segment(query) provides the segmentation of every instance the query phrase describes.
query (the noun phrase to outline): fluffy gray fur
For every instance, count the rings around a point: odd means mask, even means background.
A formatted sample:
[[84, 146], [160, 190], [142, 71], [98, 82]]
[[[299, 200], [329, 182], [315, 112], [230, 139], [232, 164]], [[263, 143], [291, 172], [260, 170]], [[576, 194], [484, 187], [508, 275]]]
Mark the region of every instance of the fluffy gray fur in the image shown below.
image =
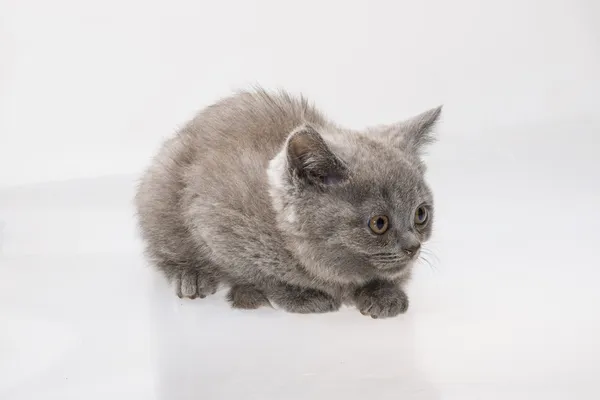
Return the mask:
[[[433, 201], [431, 192], [424, 180], [424, 166], [420, 158], [421, 151], [431, 140], [431, 130], [440, 114], [441, 108], [432, 109], [401, 123], [359, 131], [342, 128], [327, 119], [303, 98], [295, 98], [285, 93], [275, 94], [258, 90], [229, 97], [203, 110], [176, 135], [165, 143], [142, 178], [136, 197], [140, 227], [152, 263], [172, 281], [179, 297], [201, 298], [214, 293], [220, 284], [229, 285], [228, 299], [235, 308], [252, 309], [273, 303], [289, 312], [312, 313], [335, 311], [343, 304], [354, 304], [361, 312], [374, 318], [393, 317], [407, 310], [408, 299], [402, 288], [418, 255], [420, 244], [430, 237], [433, 219]], [[383, 214], [389, 218], [389, 229], [383, 234], [375, 234], [369, 226], [370, 217]], [[420, 205], [428, 210], [428, 221], [423, 227], [415, 224], [415, 212]]]

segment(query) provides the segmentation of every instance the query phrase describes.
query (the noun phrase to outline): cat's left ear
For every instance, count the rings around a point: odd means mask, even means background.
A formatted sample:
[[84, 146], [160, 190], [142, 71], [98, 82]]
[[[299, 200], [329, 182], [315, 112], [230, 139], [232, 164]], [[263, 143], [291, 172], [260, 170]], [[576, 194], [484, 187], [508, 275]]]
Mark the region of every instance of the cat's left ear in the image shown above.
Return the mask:
[[426, 146], [435, 140], [432, 134], [433, 129], [439, 119], [442, 109], [442, 105], [417, 115], [409, 119], [393, 125], [378, 129], [383, 136], [394, 144], [398, 146], [403, 150], [409, 153], [420, 155]]
[[300, 179], [300, 181], [313, 185], [322, 186], [327, 186], [339, 183], [347, 178], [347, 171], [343, 162], [331, 151], [326, 143], [316, 129], [309, 125], [302, 125], [289, 135], [286, 147], [288, 166], [293, 175]]

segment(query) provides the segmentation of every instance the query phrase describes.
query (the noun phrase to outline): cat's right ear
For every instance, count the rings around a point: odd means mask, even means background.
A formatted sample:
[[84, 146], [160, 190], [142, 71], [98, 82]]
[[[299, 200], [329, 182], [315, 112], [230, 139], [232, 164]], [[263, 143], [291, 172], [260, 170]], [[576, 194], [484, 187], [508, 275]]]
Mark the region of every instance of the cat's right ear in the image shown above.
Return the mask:
[[375, 129], [377, 135], [383, 138], [389, 143], [411, 154], [421, 155], [425, 147], [434, 140], [432, 133], [433, 129], [440, 117], [442, 110], [442, 105], [424, 112], [409, 119], [390, 126], [382, 127]]
[[344, 164], [329, 148], [324, 140], [314, 127], [308, 125], [302, 125], [291, 133], [287, 141], [287, 155], [288, 165], [291, 175], [298, 178], [302, 182], [313, 185], [325, 186], [337, 184], [341, 182], [347, 178], [347, 170]]

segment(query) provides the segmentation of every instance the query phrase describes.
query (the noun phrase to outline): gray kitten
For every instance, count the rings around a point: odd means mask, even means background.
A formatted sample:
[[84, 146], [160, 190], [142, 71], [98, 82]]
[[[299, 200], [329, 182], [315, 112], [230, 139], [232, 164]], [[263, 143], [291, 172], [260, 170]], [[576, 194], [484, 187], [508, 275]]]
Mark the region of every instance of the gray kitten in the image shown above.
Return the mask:
[[420, 158], [422, 148], [431, 141], [431, 129], [440, 115], [441, 108], [433, 109], [402, 123], [377, 127], [361, 132], [342, 128], [327, 119], [304, 99], [257, 90], [237, 94], [203, 110], [174, 137], [166, 142], [141, 180], [136, 199], [142, 235], [147, 244], [147, 253], [155, 266], [174, 282], [179, 297], [201, 298], [214, 293], [220, 283], [230, 286], [228, 298], [234, 308], [253, 309], [273, 303], [289, 312], [312, 313], [335, 311], [343, 304], [354, 304], [361, 313], [377, 318], [395, 316], [408, 310], [408, 299], [402, 288], [419, 253], [421, 244], [430, 237], [433, 219], [433, 195], [424, 180], [424, 166]]

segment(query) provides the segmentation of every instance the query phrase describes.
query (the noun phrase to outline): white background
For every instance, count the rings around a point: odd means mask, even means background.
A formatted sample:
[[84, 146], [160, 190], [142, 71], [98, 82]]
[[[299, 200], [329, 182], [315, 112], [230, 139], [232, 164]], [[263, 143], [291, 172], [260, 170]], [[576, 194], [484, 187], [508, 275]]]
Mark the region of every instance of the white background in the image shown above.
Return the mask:
[[[414, 1], [146, 1], [0, 0], [0, 399], [230, 399], [363, 399], [600, 399], [600, 312], [598, 244], [600, 240], [600, 113], [600, 3], [594, 0]], [[296, 316], [270, 310], [248, 313], [230, 311], [221, 297], [180, 302], [142, 260], [131, 203], [135, 180], [159, 145], [199, 109], [234, 91], [254, 84], [304, 93], [338, 123], [355, 128], [394, 121], [442, 103], [445, 111], [429, 156], [429, 178], [436, 194], [438, 223], [430, 248], [436, 255], [433, 269], [421, 265], [410, 288], [411, 308], [407, 315], [388, 321], [371, 321], [351, 309], [323, 316]]]
[[600, 56], [599, 7], [596, 0], [515, 0], [493, 1], [466, 0], [382, 1], [148, 1], [2, 0], [0, 11], [0, 102], [0, 185], [139, 171], [160, 142], [202, 107], [238, 88], [253, 84], [304, 92], [339, 122], [356, 127], [396, 119], [440, 103], [446, 104], [446, 135], [482, 136], [486, 127], [506, 127], [504, 135], [513, 135], [512, 124], [582, 118], [596, 113]]

